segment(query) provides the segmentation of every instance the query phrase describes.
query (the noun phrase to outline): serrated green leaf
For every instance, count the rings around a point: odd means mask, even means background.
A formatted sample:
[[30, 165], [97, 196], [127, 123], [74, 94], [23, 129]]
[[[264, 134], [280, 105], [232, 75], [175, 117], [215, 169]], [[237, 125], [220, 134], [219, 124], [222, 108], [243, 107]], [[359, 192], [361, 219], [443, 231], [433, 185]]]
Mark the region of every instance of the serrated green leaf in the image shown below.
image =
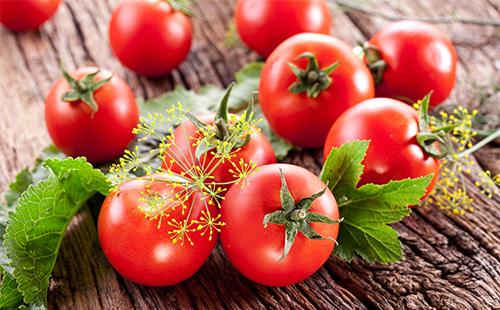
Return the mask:
[[424, 194], [432, 176], [390, 182], [383, 185], [367, 184], [357, 189], [364, 167], [362, 163], [369, 146], [369, 141], [354, 141], [333, 149], [326, 160], [320, 176], [322, 180], [326, 183], [336, 198], [344, 221], [340, 225], [338, 243], [333, 252], [344, 260], [351, 261], [356, 255], [370, 263], [378, 262], [383, 263], [395, 262], [403, 258], [402, 246], [398, 238], [398, 233], [388, 225], [399, 221], [412, 212], [407, 206], [418, 204], [420, 199]]
[[377, 262], [384, 263], [391, 263], [402, 259], [402, 251], [397, 232], [388, 225], [396, 222], [411, 214], [411, 210], [407, 206], [418, 204], [432, 178], [432, 174], [421, 178], [392, 181], [384, 185], [367, 184], [348, 194], [349, 198], [341, 204], [341, 213], [344, 220], [340, 226], [338, 245], [333, 252], [349, 262], [356, 254], [369, 263]]
[[39, 157], [36, 159], [34, 167], [30, 170], [26, 168], [22, 170], [18, 174], [13, 182], [9, 184], [9, 189], [4, 193], [4, 197], [7, 204], [6, 207], [11, 208], [15, 207], [20, 196], [28, 187], [29, 185], [34, 184], [43, 179], [48, 175], [48, 170], [41, 165], [43, 161], [49, 158], [58, 158], [62, 159], [66, 156], [60, 152], [52, 145], [43, 150]]
[[369, 141], [356, 141], [344, 144], [340, 147], [332, 149], [323, 166], [320, 177], [323, 182], [327, 183], [330, 189], [336, 198], [341, 200], [355, 190], [362, 174], [364, 167], [362, 163], [368, 149]]
[[389, 263], [398, 261], [403, 258], [402, 246], [399, 239], [399, 235], [392, 227], [382, 224], [370, 226], [358, 226], [344, 219], [337, 240], [338, 244], [334, 249], [334, 254], [349, 262], [354, 258], [356, 254], [369, 263]]
[[97, 193], [107, 194], [110, 187], [104, 174], [100, 171], [95, 169], [82, 158], [67, 158], [62, 160], [56, 159], [49, 159], [45, 161], [45, 165], [50, 171], [48, 177], [34, 185], [30, 185], [20, 198], [15, 212], [10, 212], [7, 227], [5, 231], [3, 246], [10, 260], [9, 266], [13, 268], [13, 274], [18, 284], [19, 291], [23, 294], [25, 303], [41, 307], [45, 305], [49, 279], [56, 260], [58, 251], [65, 229], [74, 215], [85, 201]]
[[2, 277], [2, 285], [0, 288], [0, 309], [16, 309], [23, 304], [23, 296], [17, 288], [17, 283], [13, 277], [9, 273], [4, 271]]

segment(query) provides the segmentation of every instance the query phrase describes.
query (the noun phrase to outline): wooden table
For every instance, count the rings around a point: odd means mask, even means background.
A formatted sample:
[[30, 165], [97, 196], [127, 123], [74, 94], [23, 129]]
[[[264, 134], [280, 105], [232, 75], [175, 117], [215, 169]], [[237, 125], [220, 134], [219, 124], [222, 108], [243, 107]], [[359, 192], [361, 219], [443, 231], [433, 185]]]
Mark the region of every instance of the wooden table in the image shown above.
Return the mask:
[[[115, 273], [100, 250], [96, 235], [95, 216], [85, 207], [74, 219], [63, 242], [50, 286], [49, 301], [51, 308], [83, 309], [245, 308], [301, 308], [360, 309], [371, 308], [394, 309], [500, 309], [500, 199], [487, 200], [478, 195], [478, 190], [472, 190], [476, 199], [476, 212], [462, 217], [448, 216], [432, 208], [418, 208], [412, 216], [395, 225], [403, 241], [406, 261], [390, 265], [368, 265], [358, 260], [348, 264], [332, 257], [312, 278], [297, 285], [281, 288], [264, 287], [246, 280], [229, 264], [219, 246], [197, 276], [179, 285], [162, 288], [153, 288], [135, 285]], [[44, 98], [54, 81], [61, 77], [57, 66], [62, 62], [70, 69], [89, 64], [111, 69], [127, 81], [139, 97], [149, 98], [171, 89], [178, 84], [195, 89], [207, 83], [226, 85], [232, 81], [233, 73], [257, 56], [242, 47], [227, 49], [224, 45], [225, 32], [232, 18], [234, 0], [203, 0], [194, 5], [195, 41], [188, 59], [176, 70], [162, 79], [150, 80], [124, 69], [111, 54], [107, 38], [108, 22], [116, 1], [106, 0], [65, 0], [54, 19], [36, 31], [16, 34], [0, 28], [0, 191], [5, 190], [8, 183], [21, 168], [31, 165], [41, 149], [50, 143], [44, 124]], [[500, 83], [500, 28], [469, 25], [449, 24], [438, 26], [450, 35], [457, 49], [460, 60], [458, 71], [458, 84], [449, 101], [479, 108], [482, 113], [499, 113], [499, 93], [492, 93], [491, 89]], [[495, 0], [421, 0], [377, 5], [378, 11], [415, 16], [449, 15], [500, 18], [500, 3]], [[345, 12], [335, 9], [333, 33], [353, 45], [366, 39], [388, 21], [353, 11]], [[304, 166], [317, 173], [320, 168], [320, 152], [292, 153], [285, 161]], [[476, 154], [479, 164], [498, 173], [500, 168], [500, 149], [490, 147]]]

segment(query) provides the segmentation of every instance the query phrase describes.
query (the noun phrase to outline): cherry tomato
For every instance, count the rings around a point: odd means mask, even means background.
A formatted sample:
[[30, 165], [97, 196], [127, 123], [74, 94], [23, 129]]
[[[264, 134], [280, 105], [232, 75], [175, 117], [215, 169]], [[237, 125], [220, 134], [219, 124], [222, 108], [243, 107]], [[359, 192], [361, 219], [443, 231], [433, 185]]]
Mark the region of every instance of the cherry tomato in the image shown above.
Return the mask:
[[418, 133], [418, 113], [411, 107], [400, 101], [387, 98], [374, 98], [363, 102], [348, 110], [338, 118], [332, 127], [326, 140], [324, 151], [324, 159], [328, 157], [332, 147], [338, 147], [345, 143], [357, 140], [371, 140], [364, 162], [364, 171], [360, 181], [360, 186], [367, 183], [384, 184], [392, 180], [421, 177], [433, 173], [434, 176], [426, 191], [426, 195], [431, 191], [438, 176], [440, 161], [435, 158], [427, 155], [417, 142], [416, 137]]
[[375, 47], [380, 52], [380, 57], [386, 64], [380, 83], [376, 87], [376, 96], [382, 97], [405, 98], [415, 102], [432, 91], [431, 106], [435, 106], [444, 101], [450, 94], [455, 84], [457, 56], [453, 45], [449, 38], [435, 27], [426, 23], [414, 21], [402, 21], [400, 22], [392, 23], [377, 33], [369, 40], [369, 44]]
[[[299, 34], [284, 41], [271, 55], [265, 63], [261, 76], [259, 88], [259, 96], [263, 113], [276, 133], [296, 145], [303, 147], [322, 147], [329, 129], [338, 116], [347, 109], [364, 100], [374, 96], [374, 89], [373, 80], [369, 71], [360, 59], [355, 56], [347, 44], [331, 36], [319, 34]], [[300, 74], [293, 71], [289, 64], [295, 65]], [[311, 68], [316, 60], [320, 70]]]
[[[112, 160], [122, 154], [125, 149], [135, 137], [132, 131], [138, 123], [139, 114], [134, 95], [128, 85], [122, 80], [107, 70], [100, 70], [93, 80], [93, 84], [111, 77], [109, 81], [93, 92], [93, 96], [97, 107], [97, 112], [86, 102], [80, 99], [69, 101], [63, 100], [63, 96], [75, 91], [64, 78], [56, 82], [46, 98], [45, 113], [45, 118], [48, 131], [51, 138], [57, 148], [67, 155], [72, 157], [85, 156], [89, 162], [98, 163]], [[98, 71], [100, 69], [89, 67], [83, 67], [70, 74], [74, 79], [82, 81], [85, 77]]]
[[[324, 190], [326, 186], [320, 179], [306, 169], [296, 166], [284, 164], [273, 164], [261, 167], [255, 175], [249, 178], [249, 183], [244, 189], [239, 186], [232, 186], [226, 195], [221, 208], [222, 220], [225, 224], [220, 235], [224, 252], [232, 264], [245, 276], [258, 283], [273, 286], [285, 286], [300, 282], [309, 277], [323, 265], [331, 254], [335, 244], [333, 240], [313, 240], [305, 237], [303, 233], [299, 231], [287, 255], [283, 258], [285, 243], [285, 225], [269, 223], [265, 226], [263, 222], [266, 215], [281, 210], [283, 206], [280, 196], [281, 185], [280, 170], [282, 171], [295, 205], [301, 200]], [[312, 203], [309, 212], [317, 213], [335, 220], [339, 220], [339, 211], [335, 198], [327, 188], [324, 193]], [[339, 225], [315, 222], [305, 223], [324, 238], [337, 239]]]
[[[147, 218], [143, 207], [145, 194], [150, 193], [168, 200], [174, 197], [178, 190], [174, 189], [168, 183], [157, 181], [134, 180], [123, 184], [106, 198], [101, 209], [98, 220], [98, 235], [101, 246], [106, 256], [113, 267], [126, 278], [143, 285], [158, 286], [173, 285], [185, 280], [192, 276], [202, 266], [209, 256], [216, 243], [217, 238], [209, 239], [207, 235], [202, 236], [199, 231], [188, 232], [183, 241], [179, 240], [174, 244], [170, 238], [176, 236], [175, 227], [168, 223], [182, 223], [185, 217], [182, 207], [178, 206], [174, 208], [170, 205], [165, 206], [168, 210], [161, 224], [158, 224], [158, 220]], [[192, 207], [190, 218], [195, 219], [200, 217], [201, 211], [205, 209], [205, 204], [199, 195], [192, 194], [184, 205]], [[217, 208], [212, 205], [208, 208], [212, 215], [218, 214]]]
[[[174, 172], [179, 173], [186, 171], [186, 167], [191, 168], [199, 163], [203, 166], [205, 171], [210, 171], [218, 161], [214, 159], [214, 155], [209, 152], [205, 153], [199, 160], [195, 160], [196, 148], [194, 141], [200, 137], [198, 128], [190, 121], [185, 121], [173, 131], [173, 138], [175, 147], [171, 147], [166, 154], [163, 164], [163, 168], [167, 167], [171, 161], [175, 163], [169, 168]], [[235, 152], [231, 161], [227, 160], [223, 163], [219, 164], [211, 174], [216, 182], [222, 183], [231, 181], [235, 179], [234, 173], [235, 169], [232, 163], [238, 164], [242, 160], [246, 163], [250, 163], [250, 161], [256, 162], [258, 166], [275, 163], [276, 160], [272, 146], [264, 135], [259, 131], [256, 128], [251, 135], [248, 144], [242, 147], [239, 151]], [[208, 124], [213, 124], [214, 119], [214, 115], [205, 115], [200, 117], [200, 120]]]
[[19, 31], [32, 30], [37, 28], [49, 19], [54, 15], [61, 1], [62, 0], [0, 0], [0, 23], [12, 30]]
[[109, 39], [113, 52], [123, 65], [140, 74], [147, 76], [159, 76], [167, 73], [178, 66], [186, 57], [190, 50], [192, 38], [192, 27], [191, 22], [185, 14], [175, 10], [166, 0], [142, 0], [140, 1], [127, 1], [120, 3], [113, 13], [109, 28]]
[[240, 37], [248, 46], [262, 56], [267, 57], [282, 42], [286, 39], [296, 34], [307, 32], [329, 34], [332, 20], [328, 4], [326, 0], [303, 0], [299, 1], [293, 0], [266, 1], [262, 0], [239, 0], [236, 6], [235, 15], [236, 26]]

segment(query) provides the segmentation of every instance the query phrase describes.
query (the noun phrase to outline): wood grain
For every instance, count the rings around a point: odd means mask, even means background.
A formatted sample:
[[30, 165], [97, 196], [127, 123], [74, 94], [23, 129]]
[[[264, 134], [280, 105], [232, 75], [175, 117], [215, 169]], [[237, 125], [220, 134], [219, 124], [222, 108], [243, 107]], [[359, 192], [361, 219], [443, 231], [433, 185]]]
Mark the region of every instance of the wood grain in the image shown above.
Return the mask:
[[[388, 265], [369, 265], [357, 260], [349, 264], [334, 257], [309, 279], [297, 285], [281, 288], [269, 288], [252, 283], [240, 275], [230, 264], [219, 247], [196, 276], [180, 285], [162, 288], [152, 288], [135, 285], [115, 273], [100, 250], [95, 227], [96, 210], [82, 209], [70, 226], [63, 242], [51, 284], [49, 297], [50, 309], [181, 309], [196, 308], [225, 309], [368, 309], [500, 309], [500, 197], [486, 201], [477, 190], [471, 189], [476, 199], [476, 212], [462, 217], [450, 217], [432, 208], [418, 208], [411, 217], [395, 225], [401, 236], [406, 258], [403, 263]], [[43, 100], [53, 82], [60, 78], [58, 67], [61, 62], [71, 69], [85, 65], [96, 65], [113, 70], [128, 82], [138, 97], [151, 98], [173, 88], [178, 84], [195, 89], [209, 83], [223, 86], [231, 82], [234, 72], [257, 56], [242, 47], [228, 49], [224, 47], [225, 30], [232, 19], [234, 0], [200, 0], [194, 5], [195, 41], [188, 59], [176, 70], [164, 78], [151, 80], [134, 74], [120, 66], [110, 51], [107, 40], [107, 25], [116, 1], [104, 0], [75, 1], [66, 0], [53, 20], [36, 31], [16, 34], [0, 28], [0, 191], [6, 189], [8, 183], [20, 169], [31, 164], [43, 147], [50, 143], [44, 124]], [[500, 84], [500, 32], [498, 28], [454, 24], [439, 27], [450, 35], [457, 48], [460, 61], [457, 86], [447, 104], [457, 103], [480, 109], [482, 113], [500, 115], [497, 94], [491, 92], [492, 86]], [[465, 16], [500, 18], [500, 6], [495, 1], [439, 0], [418, 0], [376, 5], [381, 11], [414, 16], [434, 16], [455, 14]], [[355, 12], [345, 12], [335, 9], [333, 33], [353, 45], [367, 38], [384, 25], [386, 21]], [[290, 154], [285, 161], [303, 166], [316, 173], [320, 171], [321, 157], [319, 150]], [[499, 147], [492, 146], [476, 154], [479, 164], [498, 173], [500, 169]]]

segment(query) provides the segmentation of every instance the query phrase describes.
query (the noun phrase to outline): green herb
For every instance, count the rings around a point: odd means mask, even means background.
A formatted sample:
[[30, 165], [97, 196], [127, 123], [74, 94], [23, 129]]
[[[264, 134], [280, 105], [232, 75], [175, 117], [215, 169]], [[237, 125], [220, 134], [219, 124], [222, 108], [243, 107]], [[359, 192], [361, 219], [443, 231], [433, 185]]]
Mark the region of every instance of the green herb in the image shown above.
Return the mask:
[[338, 243], [333, 252], [344, 260], [351, 261], [356, 254], [369, 263], [379, 262], [384, 263], [396, 262], [403, 258], [402, 246], [398, 234], [389, 224], [397, 222], [410, 214], [409, 205], [417, 205], [424, 194], [432, 176], [390, 182], [383, 185], [368, 184], [357, 188], [363, 169], [362, 161], [366, 155], [369, 142], [365, 141], [356, 141], [333, 149], [326, 161], [321, 174], [321, 179], [328, 184], [338, 203], [343, 221], [340, 225]]
[[[29, 186], [19, 199], [15, 212], [10, 212], [5, 230], [2, 250], [6, 255], [1, 260], [4, 276], [0, 298], [0, 305], [11, 305], [19, 301], [19, 292], [23, 297], [23, 302], [30, 305], [41, 307], [45, 305], [50, 276], [56, 260], [60, 244], [67, 226], [74, 215], [86, 201], [97, 193], [107, 195], [110, 185], [102, 172], [93, 168], [84, 158], [48, 159], [42, 164], [48, 169], [48, 175], [44, 180]], [[16, 281], [18, 293], [14, 291]]]
[[[263, 63], [259, 62], [255, 62], [247, 65], [240, 70], [235, 75], [235, 84], [228, 102], [230, 112], [234, 113], [238, 113], [245, 110], [252, 101], [253, 101], [256, 118], [260, 118], [264, 119], [257, 126], [268, 139], [273, 147], [275, 154], [278, 159], [283, 159], [294, 146], [276, 135], [270, 128], [268, 123], [263, 116], [257, 101], [257, 94]], [[142, 116], [146, 119], [151, 115], [157, 113], [162, 114], [167, 109], [181, 103], [183, 108], [187, 110], [192, 114], [199, 115], [211, 113], [215, 113], [226, 91], [226, 90], [213, 85], [208, 85], [203, 87], [197, 92], [188, 90], [181, 86], [176, 87], [173, 91], [168, 92], [156, 98], [148, 100], [139, 100], [139, 106]], [[162, 127], [157, 129], [166, 133], [175, 124], [167, 122], [163, 122]], [[151, 148], [139, 146], [139, 152], [142, 149], [147, 152]]]
[[29, 185], [34, 184], [42, 180], [47, 177], [49, 173], [47, 169], [42, 165], [43, 161], [49, 158], [58, 158], [62, 159], [66, 156], [60, 152], [52, 145], [43, 150], [40, 156], [36, 159], [34, 168], [30, 170], [27, 168], [24, 169], [16, 176], [15, 181], [9, 184], [9, 189], [5, 192], [4, 197], [7, 204], [6, 207], [11, 208], [15, 207], [20, 196], [28, 187]]

